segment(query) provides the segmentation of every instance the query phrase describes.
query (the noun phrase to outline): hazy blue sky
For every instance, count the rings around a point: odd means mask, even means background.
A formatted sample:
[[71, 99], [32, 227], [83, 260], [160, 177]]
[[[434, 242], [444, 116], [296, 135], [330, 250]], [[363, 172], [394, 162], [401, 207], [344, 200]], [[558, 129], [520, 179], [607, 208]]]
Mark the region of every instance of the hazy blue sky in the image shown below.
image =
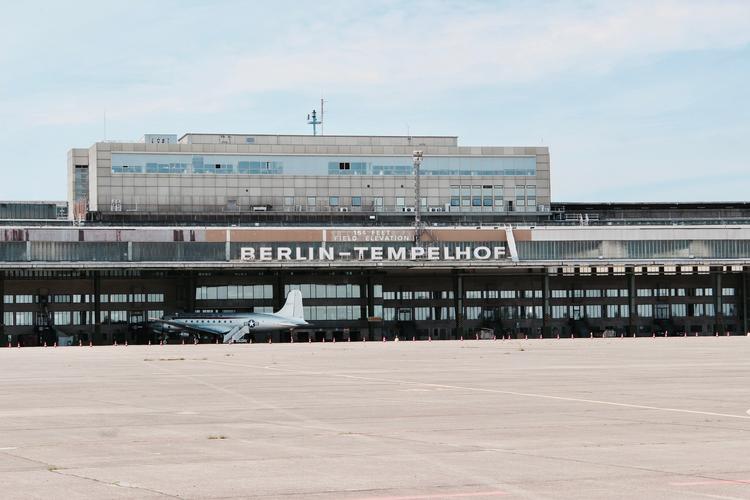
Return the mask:
[[548, 145], [551, 150], [554, 201], [631, 201], [750, 200], [750, 1], [468, 1], [182, 1], [162, 1], [14, 2], [4, 5], [0, 25], [0, 151], [2, 155], [0, 199], [65, 199], [66, 151], [72, 147], [86, 147], [104, 138], [103, 115], [107, 115], [106, 139], [134, 140], [146, 133], [223, 132], [238, 133], [309, 133], [304, 117], [326, 97], [326, 134], [457, 134], [462, 145]]

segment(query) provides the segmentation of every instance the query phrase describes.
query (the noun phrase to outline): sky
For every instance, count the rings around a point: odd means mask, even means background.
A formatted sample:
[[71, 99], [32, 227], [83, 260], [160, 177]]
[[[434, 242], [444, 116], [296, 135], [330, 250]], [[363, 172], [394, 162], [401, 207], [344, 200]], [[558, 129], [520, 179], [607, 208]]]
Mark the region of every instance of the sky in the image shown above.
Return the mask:
[[248, 1], [28, 1], [4, 4], [0, 28], [0, 199], [66, 199], [66, 151], [102, 140], [138, 140], [146, 133], [220, 132], [225, 133], [312, 133], [305, 116], [325, 98], [325, 134], [386, 135], [458, 135], [460, 145], [544, 146], [550, 147], [553, 201], [750, 201], [750, 0], [487, 1], [461, 0], [404, 1], [384, 0]]

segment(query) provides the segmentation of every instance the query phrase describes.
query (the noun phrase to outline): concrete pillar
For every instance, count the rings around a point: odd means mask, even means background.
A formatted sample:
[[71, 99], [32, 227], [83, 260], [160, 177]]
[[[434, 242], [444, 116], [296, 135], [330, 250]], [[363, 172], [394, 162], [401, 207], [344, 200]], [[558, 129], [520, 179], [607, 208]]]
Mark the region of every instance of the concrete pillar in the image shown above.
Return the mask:
[[5, 335], [5, 323], [4, 325], [5, 317], [5, 306], [4, 302], [5, 288], [5, 273], [2, 271], [0, 271], [0, 347], [4, 347], [7, 343], [7, 339]]
[[101, 278], [100, 271], [93, 271], [94, 309], [93, 313], [94, 315], [93, 321], [94, 331], [94, 337], [93, 341], [100, 341], [101, 335], [101, 304], [100, 300], [101, 288]]
[[741, 299], [742, 329], [742, 334], [747, 334], [749, 326], [748, 319], [748, 271], [746, 270], [742, 272], [742, 279], [741, 284], [742, 288], [740, 294]]
[[626, 268], [626, 272], [628, 288], [629, 319], [628, 323], [629, 333], [634, 334], [636, 331], [636, 320], [637, 316], [636, 301], [636, 289], [635, 268]]
[[196, 299], [195, 297], [197, 284], [197, 279], [194, 271], [188, 271], [184, 281], [187, 290], [187, 294], [185, 300], [185, 304], [184, 304], [186, 311], [192, 312], [195, 311], [195, 307]]
[[284, 292], [284, 282], [283, 277], [280, 272], [274, 272], [273, 295], [273, 310], [277, 311], [282, 308], [286, 298]]
[[456, 333], [457, 337], [463, 336], [463, 276], [459, 274], [454, 274], [454, 298]]
[[713, 286], [715, 315], [714, 327], [714, 331], [720, 334], [724, 334], [724, 321], [722, 308], [723, 300], [722, 302], [723, 271], [723, 267], [719, 266], [712, 269], [714, 280]]
[[543, 279], [543, 312], [542, 331], [544, 336], [546, 337], [551, 335], [549, 324], [551, 315], [550, 300], [550, 285], [549, 274], [545, 268]]
[[[364, 293], [363, 298], [366, 308], [366, 314], [367, 318], [375, 316], [374, 311], [374, 282], [371, 273], [367, 272], [363, 278], [363, 285], [361, 285], [361, 289]], [[367, 323], [367, 332], [363, 332], [363, 335], [367, 335], [368, 340], [373, 339], [373, 324], [369, 320]]]

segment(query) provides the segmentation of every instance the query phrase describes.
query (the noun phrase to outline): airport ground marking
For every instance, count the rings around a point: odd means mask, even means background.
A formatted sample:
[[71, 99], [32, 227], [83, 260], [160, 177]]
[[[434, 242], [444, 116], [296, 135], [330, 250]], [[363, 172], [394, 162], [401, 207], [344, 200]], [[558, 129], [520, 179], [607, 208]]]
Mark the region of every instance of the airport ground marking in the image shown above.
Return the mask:
[[487, 491], [483, 492], [472, 492], [447, 494], [443, 493], [397, 496], [378, 496], [361, 498], [357, 500], [432, 500], [446, 498], [462, 498], [483, 497], [487, 497], [491, 496], [495, 497], [508, 495], [509, 493], [501, 491]]
[[676, 486], [689, 486], [706, 485], [727, 484], [731, 484], [750, 485], [750, 480], [714, 479], [709, 480], [692, 481], [678, 482], [673, 482], [669, 485]]
[[441, 384], [355, 375], [306, 370], [298, 370], [274, 366], [249, 364], [207, 360], [206, 362], [212, 363], [247, 367], [266, 370], [293, 373], [304, 375], [321, 375], [340, 378], [405, 385], [472, 391], [552, 400], [604, 405], [618, 407], [689, 414], [746, 420], [750, 420], [750, 414], [743, 415], [676, 408], [659, 407], [655, 406], [580, 398], [521, 392], [487, 388]]

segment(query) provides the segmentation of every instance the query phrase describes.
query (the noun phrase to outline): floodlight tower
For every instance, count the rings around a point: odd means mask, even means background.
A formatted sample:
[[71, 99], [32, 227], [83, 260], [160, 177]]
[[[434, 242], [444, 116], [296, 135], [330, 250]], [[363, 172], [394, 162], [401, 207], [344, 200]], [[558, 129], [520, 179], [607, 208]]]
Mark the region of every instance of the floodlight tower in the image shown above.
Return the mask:
[[421, 210], [420, 169], [423, 158], [423, 150], [415, 150], [413, 153], [413, 164], [415, 180], [415, 205], [414, 209], [415, 217], [414, 223], [415, 227], [415, 244], [420, 247], [421, 243]]
[[313, 135], [317, 135], [317, 125], [321, 125], [322, 127], [322, 120], [318, 120], [316, 110], [313, 110], [311, 114], [308, 114], [308, 119], [307, 123], [313, 126]]

